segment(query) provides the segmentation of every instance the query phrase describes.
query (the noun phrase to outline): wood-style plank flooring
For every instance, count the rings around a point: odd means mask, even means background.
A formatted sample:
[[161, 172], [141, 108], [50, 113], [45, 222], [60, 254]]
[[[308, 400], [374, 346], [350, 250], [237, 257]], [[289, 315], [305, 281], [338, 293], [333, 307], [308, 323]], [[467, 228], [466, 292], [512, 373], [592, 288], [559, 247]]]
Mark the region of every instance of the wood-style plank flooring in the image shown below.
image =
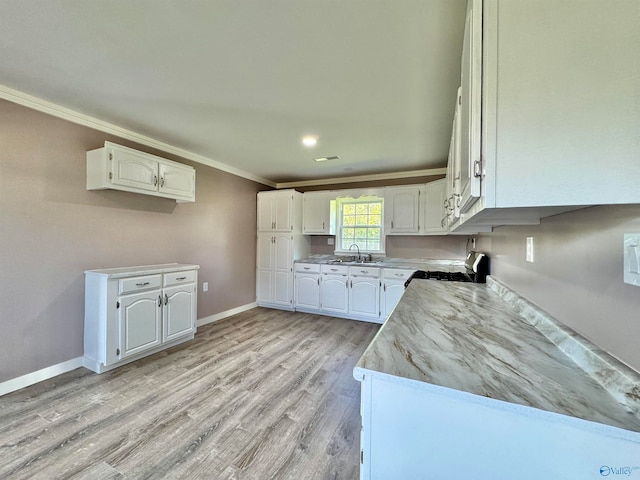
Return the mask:
[[353, 367], [379, 328], [376, 324], [298, 313], [258, 308], [200, 328], [195, 340], [98, 376], [84, 367], [0, 398], [0, 479], [22, 479], [222, 479], [227, 480], [308, 479], [357, 479], [359, 474], [359, 383], [352, 378]]

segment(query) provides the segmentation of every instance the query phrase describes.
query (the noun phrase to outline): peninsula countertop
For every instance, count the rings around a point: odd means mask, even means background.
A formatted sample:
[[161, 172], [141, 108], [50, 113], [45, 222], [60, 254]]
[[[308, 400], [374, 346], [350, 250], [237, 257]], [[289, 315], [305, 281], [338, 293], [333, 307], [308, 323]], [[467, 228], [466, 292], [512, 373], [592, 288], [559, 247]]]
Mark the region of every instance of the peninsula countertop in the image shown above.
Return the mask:
[[615, 399], [607, 389], [590, 376], [532, 325], [528, 323], [501, 297], [485, 284], [416, 280], [411, 281], [396, 309], [380, 330], [354, 369], [356, 379], [363, 369], [457, 390], [485, 397], [600, 423], [640, 433], [640, 416]]

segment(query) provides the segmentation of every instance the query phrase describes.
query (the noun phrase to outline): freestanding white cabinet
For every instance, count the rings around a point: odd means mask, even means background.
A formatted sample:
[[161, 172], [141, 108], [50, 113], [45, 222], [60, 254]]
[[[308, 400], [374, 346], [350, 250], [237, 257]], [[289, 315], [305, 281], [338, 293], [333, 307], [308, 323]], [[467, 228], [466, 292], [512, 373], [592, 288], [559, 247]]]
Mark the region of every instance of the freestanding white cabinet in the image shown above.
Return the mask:
[[290, 310], [294, 310], [294, 284], [293, 261], [309, 254], [309, 239], [302, 236], [302, 194], [293, 190], [278, 191], [259, 192], [257, 198], [257, 243], [256, 266], [256, 303], [260, 306]]
[[179, 202], [195, 202], [195, 169], [189, 166], [106, 141], [104, 147], [86, 152], [87, 176], [87, 190], [113, 189], [174, 199]]
[[193, 338], [196, 331], [197, 309], [197, 265], [177, 264], [156, 265], [85, 271], [85, 320], [83, 365], [98, 374]]

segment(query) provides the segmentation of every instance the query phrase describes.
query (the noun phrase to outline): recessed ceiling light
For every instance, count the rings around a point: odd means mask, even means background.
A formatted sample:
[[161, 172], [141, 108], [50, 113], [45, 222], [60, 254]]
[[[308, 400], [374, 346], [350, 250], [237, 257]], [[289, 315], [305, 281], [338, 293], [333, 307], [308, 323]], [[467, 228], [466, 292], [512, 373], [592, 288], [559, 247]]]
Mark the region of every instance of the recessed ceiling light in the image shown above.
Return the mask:
[[323, 157], [315, 158], [314, 161], [318, 162], [322, 162], [332, 160], [336, 160], [340, 158], [337, 156], [330, 156], [328, 157]]
[[302, 143], [307, 147], [312, 147], [316, 145], [318, 140], [318, 137], [314, 135], [307, 135], [302, 138]]

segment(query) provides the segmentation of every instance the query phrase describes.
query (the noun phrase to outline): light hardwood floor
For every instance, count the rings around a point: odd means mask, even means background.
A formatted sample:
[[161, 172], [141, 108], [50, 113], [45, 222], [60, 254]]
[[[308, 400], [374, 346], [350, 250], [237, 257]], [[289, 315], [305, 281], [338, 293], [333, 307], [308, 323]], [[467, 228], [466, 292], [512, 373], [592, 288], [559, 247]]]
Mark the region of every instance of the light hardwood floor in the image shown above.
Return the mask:
[[235, 479], [241, 480], [294, 479], [358, 479], [359, 466], [359, 383], [352, 378], [353, 367], [379, 328], [376, 324], [298, 313], [258, 308], [200, 328], [193, 341], [100, 375], [82, 368], [0, 398], [0, 479]]

